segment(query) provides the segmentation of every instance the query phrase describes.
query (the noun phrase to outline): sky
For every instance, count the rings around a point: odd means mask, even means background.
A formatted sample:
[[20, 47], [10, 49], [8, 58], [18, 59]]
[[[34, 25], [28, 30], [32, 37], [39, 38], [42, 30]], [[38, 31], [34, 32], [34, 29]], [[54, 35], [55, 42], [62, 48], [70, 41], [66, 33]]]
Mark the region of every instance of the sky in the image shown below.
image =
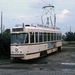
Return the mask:
[[[38, 22], [38, 24], [42, 24], [41, 19], [43, 9], [41, 8], [44, 6], [48, 6], [49, 4], [54, 6], [56, 8], [54, 8], [56, 15], [56, 27], [60, 28], [62, 32], [62, 34], [64, 34], [69, 31], [70, 31], [70, 28], [72, 32], [75, 32], [75, 0], [0, 0], [0, 12], [4, 13], [2, 14], [3, 16], [3, 29], [6, 29], [11, 28], [15, 26], [17, 24], [21, 25], [22, 23], [27, 24], [31, 24], [36, 25]], [[0, 22], [1, 24], [1, 19]]]

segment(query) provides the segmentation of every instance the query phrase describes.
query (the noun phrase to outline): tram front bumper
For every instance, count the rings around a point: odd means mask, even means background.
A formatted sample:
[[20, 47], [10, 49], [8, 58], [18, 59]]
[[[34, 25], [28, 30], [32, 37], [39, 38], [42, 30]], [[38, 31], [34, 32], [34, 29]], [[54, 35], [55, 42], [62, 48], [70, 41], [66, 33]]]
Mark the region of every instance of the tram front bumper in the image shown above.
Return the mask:
[[24, 58], [24, 54], [11, 54], [11, 58]]

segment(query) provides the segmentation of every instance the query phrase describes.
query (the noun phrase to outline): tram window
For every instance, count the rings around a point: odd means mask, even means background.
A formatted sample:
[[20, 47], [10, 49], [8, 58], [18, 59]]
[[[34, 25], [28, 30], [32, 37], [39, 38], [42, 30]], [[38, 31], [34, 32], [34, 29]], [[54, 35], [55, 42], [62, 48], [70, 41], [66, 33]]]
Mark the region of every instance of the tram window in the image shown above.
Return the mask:
[[17, 33], [19, 34], [13, 33], [15, 34], [11, 34], [11, 44], [16, 44], [14, 43], [19, 44], [28, 43], [29, 41], [29, 34], [27, 33]]
[[56, 33], [54, 33], [54, 40], [56, 40]]
[[44, 41], [47, 41], [47, 36], [45, 32], [44, 35]]
[[34, 43], [34, 32], [30, 32], [30, 43]]
[[29, 35], [28, 33], [26, 39], [25, 43], [28, 43], [29, 41]]
[[57, 40], [59, 40], [59, 33], [57, 33]]
[[62, 34], [60, 34], [60, 40], [62, 40]]
[[42, 33], [39, 33], [39, 42], [42, 42], [43, 41], [42, 36], [43, 36]]
[[53, 41], [53, 33], [51, 33], [51, 41]]
[[59, 40], [61, 40], [61, 32], [59, 35]]
[[38, 32], [35, 32], [35, 39], [37, 43], [38, 41]]
[[50, 33], [48, 33], [48, 41], [50, 41]]
[[58, 32], [57, 34], [57, 41], [58, 39]]

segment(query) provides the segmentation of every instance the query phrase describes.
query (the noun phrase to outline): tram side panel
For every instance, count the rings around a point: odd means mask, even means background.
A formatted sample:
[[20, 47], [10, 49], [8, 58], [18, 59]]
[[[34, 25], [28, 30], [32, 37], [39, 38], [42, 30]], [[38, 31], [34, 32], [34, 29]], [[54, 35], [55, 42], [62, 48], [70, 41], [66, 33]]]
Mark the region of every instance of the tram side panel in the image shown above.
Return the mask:
[[62, 41], [58, 41], [60, 42], [57, 42], [57, 47], [59, 52], [62, 48]]
[[47, 45], [45, 44], [40, 44], [36, 45], [32, 45], [20, 46], [15, 47], [17, 46], [11, 46], [11, 58], [16, 58], [17, 57], [18, 58], [24, 59], [28, 60], [26, 59], [31, 59], [40, 57], [40, 53], [44, 51], [45, 50], [47, 50]]
[[[20, 59], [33, 59], [33, 58], [36, 58], [39, 57], [39, 53], [38, 54], [39, 50], [37, 49], [37, 45], [35, 49], [35, 46], [32, 46], [32, 45], [26, 45], [26, 46], [17, 46], [17, 47], [16, 46], [11, 46], [11, 58], [20, 58]], [[35, 50], [36, 49], [36, 50]]]
[[11, 46], [11, 58], [18, 58], [26, 60], [40, 57], [41, 56], [52, 53], [53, 52], [57, 51], [58, 48], [61, 48], [62, 42], [47, 42], [49, 43], [41, 44], [32, 45], [18, 46]]

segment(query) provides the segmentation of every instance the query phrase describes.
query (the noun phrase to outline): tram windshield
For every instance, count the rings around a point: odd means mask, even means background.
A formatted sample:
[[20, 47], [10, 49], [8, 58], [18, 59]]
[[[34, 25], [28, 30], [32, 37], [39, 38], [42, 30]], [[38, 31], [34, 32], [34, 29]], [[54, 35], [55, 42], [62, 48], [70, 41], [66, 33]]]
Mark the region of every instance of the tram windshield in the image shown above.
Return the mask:
[[28, 43], [28, 33], [21, 33], [17, 34], [11, 34], [11, 44], [21, 44]]

